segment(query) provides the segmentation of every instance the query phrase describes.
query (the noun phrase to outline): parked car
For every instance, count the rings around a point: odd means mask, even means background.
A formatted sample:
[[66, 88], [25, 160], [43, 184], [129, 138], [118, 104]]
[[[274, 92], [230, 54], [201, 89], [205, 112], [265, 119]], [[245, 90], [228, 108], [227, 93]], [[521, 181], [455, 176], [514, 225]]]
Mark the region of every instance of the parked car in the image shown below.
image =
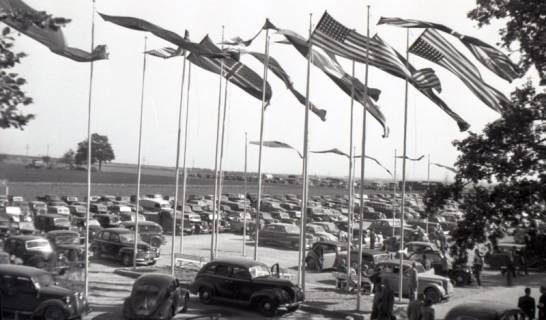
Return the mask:
[[70, 205], [71, 204], [75, 202], [78, 202], [79, 200], [80, 199], [76, 196], [62, 196], [61, 199], [65, 202]]
[[316, 240], [323, 241], [327, 241], [325, 240], [337, 242], [338, 238], [334, 235], [330, 233], [326, 232], [322, 226], [317, 224], [307, 224], [306, 227], [306, 233], [310, 234], [314, 236]]
[[[124, 228], [111, 228], [101, 230], [95, 237], [90, 247], [90, 250], [96, 258], [106, 257], [119, 260], [126, 266], [130, 266], [133, 265], [134, 243], [135, 241], [134, 232]], [[137, 244], [138, 250], [136, 258], [136, 264], [154, 265], [159, 257], [159, 249], [152, 247], [140, 239], [137, 239], [138, 243]]]
[[[334, 241], [318, 241], [313, 244], [311, 248], [308, 252], [305, 259], [307, 268], [319, 272], [330, 269], [335, 268], [338, 255], [342, 253], [347, 251], [347, 244]], [[322, 268], [320, 268], [319, 259], [321, 254], [323, 259], [322, 264]]]
[[41, 214], [47, 213], [47, 205], [45, 202], [41, 201], [32, 201], [28, 204], [30, 204], [30, 208], [34, 215], [35, 216]]
[[[142, 240], [147, 243], [154, 247], [159, 247], [166, 242], [165, 238], [163, 235], [163, 230], [160, 225], [154, 222], [148, 221], [139, 221], [138, 226], [139, 234]], [[122, 226], [134, 232], [135, 226], [135, 222], [123, 222]]]
[[35, 228], [41, 231], [48, 232], [54, 230], [68, 230], [70, 227], [70, 222], [68, 218], [64, 215], [52, 214], [44, 214], [35, 217], [34, 224]]
[[87, 210], [85, 206], [77, 205], [76, 205], [73, 204], [68, 206], [69, 211], [72, 216], [81, 217], [81, 218], [86, 217], [86, 214]]
[[90, 204], [90, 212], [96, 214], [108, 214], [108, 208], [106, 205], [99, 203], [92, 203], [94, 204]]
[[13, 265], [0, 265], [0, 295], [2, 303], [2, 318], [6, 318], [21, 319], [25, 318], [40, 319], [78, 319], [83, 317], [88, 309], [88, 304], [83, 294], [69, 289], [57, 286], [51, 274], [43, 270], [27, 266]]
[[464, 303], [456, 306], [450, 309], [445, 316], [443, 320], [479, 319], [480, 320], [524, 320], [526, 318], [522, 311], [518, 308], [509, 304], [494, 302], [472, 302], [468, 303]]
[[417, 241], [412, 241], [405, 244], [405, 250], [406, 248], [408, 254], [412, 253], [427, 252], [439, 252], [439, 250], [435, 244], [431, 242]]
[[68, 207], [63, 205], [48, 205], [48, 208], [47, 213], [52, 214], [65, 215], [69, 215], [70, 213], [70, 211]]
[[[389, 254], [384, 251], [378, 249], [374, 249], [362, 248], [362, 261], [363, 265], [367, 265], [370, 270], [373, 270], [379, 263], [390, 260]], [[358, 256], [359, 252], [358, 247], [354, 246], [351, 250], [351, 265], [358, 263]], [[334, 263], [334, 268], [338, 267], [343, 259], [347, 260], [347, 251], [340, 253], [337, 257]]]
[[102, 228], [115, 228], [119, 227], [121, 222], [118, 216], [117, 216], [113, 214], [94, 214], [92, 217], [98, 221]]
[[[299, 235], [300, 231], [298, 226], [290, 224], [277, 223], [273, 223], [265, 226], [259, 233], [259, 239], [258, 241], [262, 244], [268, 244], [278, 246], [289, 247], [295, 249], [299, 248]], [[306, 234], [305, 249], [310, 248], [314, 239], [312, 235]], [[250, 236], [255, 240], [255, 232]]]
[[[450, 297], [453, 292], [453, 287], [449, 278], [437, 275], [434, 274], [432, 270], [426, 271], [420, 263], [417, 263], [417, 269], [419, 274], [418, 281], [418, 293], [424, 294], [425, 298], [430, 299], [433, 303], [437, 303]], [[399, 293], [400, 289], [399, 285], [400, 279], [400, 260], [389, 260], [387, 261], [379, 262], [376, 266], [376, 270], [379, 270], [381, 279], [386, 279], [395, 293]], [[409, 279], [413, 261], [407, 260], [403, 260], [403, 270], [404, 278]], [[403, 282], [402, 294], [405, 296], [409, 296], [409, 285], [407, 280]]]
[[44, 268], [48, 262], [52, 262], [55, 257], [53, 250], [48, 240], [39, 236], [20, 235], [16, 236], [12, 236], [5, 240], [4, 245], [4, 251], [22, 260], [24, 265], [33, 266], [39, 268]]
[[290, 312], [297, 310], [304, 299], [304, 292], [290, 281], [278, 277], [279, 268], [272, 274], [267, 265], [257, 261], [241, 258], [220, 258], [208, 263], [199, 271], [190, 287], [191, 293], [198, 294], [201, 302], [207, 304], [217, 301], [224, 301], [255, 306], [263, 314], [267, 316], [274, 316], [279, 308], [285, 308]]
[[457, 286], [463, 286], [468, 285], [472, 283], [472, 271], [470, 267], [466, 265], [454, 264], [451, 258], [448, 255], [448, 260], [451, 267], [447, 274], [443, 274], [445, 273], [442, 266], [442, 259], [443, 257], [441, 252], [437, 250], [431, 249], [422, 249], [421, 251], [411, 252], [406, 255], [405, 259], [416, 261], [423, 264], [425, 255], [430, 262], [435, 274], [446, 276], [450, 278], [453, 283]]
[[[73, 217], [72, 220], [72, 225], [78, 229], [81, 237], [85, 237], [86, 229], [86, 220], [85, 218], [81, 218]], [[91, 241], [94, 237], [102, 228], [100, 224], [96, 219], [90, 218], [89, 221], [89, 238]]]
[[178, 279], [174, 278], [169, 275], [153, 273], [151, 274], [145, 274], [136, 279], [134, 283], [129, 297], [125, 299], [123, 306], [123, 315], [125, 319], [160, 319], [169, 320], [179, 313], [184, 312], [188, 309], [189, 301], [189, 291], [181, 287]]
[[58, 258], [61, 254], [67, 262], [80, 262], [84, 260], [85, 248], [81, 243], [80, 239], [80, 235], [78, 232], [67, 230], [55, 230], [47, 232], [46, 236]]

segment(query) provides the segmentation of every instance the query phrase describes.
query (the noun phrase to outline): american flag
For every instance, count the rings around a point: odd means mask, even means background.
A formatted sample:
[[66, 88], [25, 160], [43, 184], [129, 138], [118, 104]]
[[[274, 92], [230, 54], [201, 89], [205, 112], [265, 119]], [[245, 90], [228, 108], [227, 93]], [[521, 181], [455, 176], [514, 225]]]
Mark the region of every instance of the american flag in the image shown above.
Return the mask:
[[416, 40], [409, 50], [410, 52], [435, 63], [447, 69], [453, 73], [464, 82], [467, 87], [481, 100], [488, 106], [494, 110], [500, 112], [510, 104], [509, 100], [501, 93], [484, 82], [477, 68], [451, 44], [434, 29], [426, 29], [424, 33]]
[[387, 24], [409, 28], [433, 28], [450, 34], [458, 38], [482, 64], [500, 77], [510, 82], [522, 76], [521, 70], [510, 60], [508, 56], [496, 48], [476, 38], [460, 34], [445, 25], [434, 23], [410, 19], [406, 19], [386, 17], [381, 17], [378, 24]]

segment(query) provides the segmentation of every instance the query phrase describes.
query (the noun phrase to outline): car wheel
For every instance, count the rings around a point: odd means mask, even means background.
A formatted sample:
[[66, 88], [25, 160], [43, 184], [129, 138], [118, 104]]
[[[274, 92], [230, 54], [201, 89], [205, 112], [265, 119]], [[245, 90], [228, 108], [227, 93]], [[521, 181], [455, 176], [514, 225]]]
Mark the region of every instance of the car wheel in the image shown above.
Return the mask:
[[152, 239], [150, 243], [151, 245], [152, 246], [157, 248], [160, 247], [161, 243], [161, 240], [157, 239], [159, 238], [155, 238], [153, 239]]
[[425, 290], [424, 294], [426, 299], [428, 299], [434, 303], [438, 303], [441, 302], [441, 295], [439, 291], [435, 288], [429, 288]]
[[181, 308], [181, 312], [186, 312], [188, 310], [189, 302], [190, 298], [188, 294], [186, 294], [184, 298], [184, 305], [182, 309]]
[[463, 272], [457, 272], [454, 277], [454, 281], [456, 286], [464, 286], [468, 282], [467, 278]]
[[199, 291], [199, 300], [204, 304], [211, 304], [213, 300], [213, 293], [211, 289], [207, 287], [202, 287]]
[[62, 309], [56, 306], [51, 306], [46, 309], [44, 313], [44, 320], [63, 320], [67, 319], [66, 315]]
[[122, 261], [123, 265], [127, 266], [127, 267], [132, 265], [133, 263], [133, 262], [130, 255], [128, 254], [124, 254], [122, 257]]
[[258, 306], [260, 313], [266, 316], [270, 317], [275, 315], [278, 307], [278, 303], [272, 299], [268, 297], [263, 297], [265, 298], [260, 299]]

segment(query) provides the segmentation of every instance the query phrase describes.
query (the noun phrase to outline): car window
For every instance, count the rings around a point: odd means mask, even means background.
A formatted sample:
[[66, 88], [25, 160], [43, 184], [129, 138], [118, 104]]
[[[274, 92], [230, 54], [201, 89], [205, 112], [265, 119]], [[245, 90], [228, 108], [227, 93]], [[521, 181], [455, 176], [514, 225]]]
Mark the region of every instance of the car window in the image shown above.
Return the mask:
[[221, 264], [217, 266], [215, 274], [221, 276], [229, 276], [231, 272], [231, 267], [227, 265]]
[[110, 237], [110, 241], [115, 242], [120, 242], [120, 236], [118, 234], [114, 233], [112, 233]]
[[211, 264], [209, 265], [205, 268], [203, 272], [206, 273], [215, 273], [216, 271], [216, 269], [217, 265], [215, 264]]
[[104, 240], [109, 240], [110, 238], [110, 232], [103, 232], [102, 235], [101, 239], [102, 238]]
[[271, 232], [275, 231], [275, 226], [266, 226], [264, 229], [264, 231], [268, 231]]
[[246, 280], [250, 279], [250, 274], [246, 268], [240, 267], [233, 267], [232, 272], [232, 276], [233, 278]]
[[29, 278], [23, 277], [19, 277], [16, 279], [15, 286], [15, 290], [22, 293], [34, 293], [36, 290], [33, 283]]
[[327, 246], [324, 246], [324, 253], [335, 253], [336, 251], [336, 246], [329, 245], [325, 245]]

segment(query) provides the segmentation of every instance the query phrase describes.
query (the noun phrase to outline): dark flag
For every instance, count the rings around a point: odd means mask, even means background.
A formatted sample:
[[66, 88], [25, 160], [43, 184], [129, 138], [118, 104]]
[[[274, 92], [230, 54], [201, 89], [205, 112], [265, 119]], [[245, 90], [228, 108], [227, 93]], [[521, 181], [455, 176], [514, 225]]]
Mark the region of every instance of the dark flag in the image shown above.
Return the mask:
[[[286, 143], [278, 141], [273, 141], [275, 140], [271, 141], [263, 141], [263, 144], [261, 144], [265, 147], [274, 148], [279, 148], [290, 149], [296, 151], [300, 157], [301, 158], [303, 158], [303, 156], [297, 149]], [[253, 145], [260, 145], [259, 141], [250, 141], [249, 143]]]
[[[319, 151], [311, 151], [311, 153], [316, 153], [321, 154], [330, 153], [340, 155], [349, 158], [351, 156], [342, 151], [336, 148], [332, 149], [325, 150]], [[388, 173], [392, 176], [392, 172], [388, 169], [380, 162], [375, 158], [367, 155], [365, 155], [364, 158], [369, 159], [373, 161], [381, 167]], [[361, 156], [354, 156], [354, 158], [360, 158], [363, 156], [359, 155]]]
[[387, 24], [409, 28], [432, 28], [440, 30], [450, 34], [458, 38], [483, 65], [500, 77], [510, 82], [522, 76], [521, 70], [502, 52], [496, 48], [474, 37], [463, 35], [446, 26], [440, 24], [410, 19], [408, 19], [381, 17], [378, 24]]
[[406, 158], [406, 160], [413, 161], [419, 161], [423, 159], [424, 157], [424, 155], [420, 155], [422, 156], [416, 158], [412, 158], [407, 156], [406, 157], [402, 156], [397, 156], [397, 158], [404, 159], [402, 158]]
[[[234, 59], [229, 55], [224, 54], [221, 49], [216, 46], [207, 35], [199, 44], [201, 52], [202, 51], [208, 52], [209, 55], [224, 55], [223, 64], [223, 69], [224, 77], [257, 99], [261, 100], [262, 98], [263, 79], [251, 69], [242, 63]], [[217, 74], [220, 74], [221, 70], [221, 61], [218, 59], [210, 58], [206, 55], [192, 53], [188, 56], [188, 60], [192, 63], [204, 69]], [[272, 95], [271, 87], [268, 82], [266, 84], [266, 91], [265, 98], [268, 105]]]
[[454, 173], [457, 173], [457, 170], [455, 168], [444, 165], [437, 163], [431, 163], [434, 165], [438, 167], [446, 169]]
[[[437, 85], [434, 83], [429, 83], [430, 77], [421, 77], [413, 78], [413, 76], [406, 67], [397, 57], [393, 49], [378, 37], [369, 38], [358, 33], [346, 27], [337, 21], [326, 12], [325, 12], [319, 22], [312, 34], [311, 43], [328, 51], [346, 58], [363, 63], [369, 62], [369, 64], [395, 76], [412, 80], [417, 87], [424, 87], [428, 88]], [[369, 61], [366, 57], [366, 52], [369, 52]], [[436, 82], [438, 78], [432, 80]]]
[[408, 51], [437, 64], [445, 68], [450, 71], [463, 81], [468, 88], [481, 100], [492, 109], [499, 112], [510, 105], [510, 101], [499, 91], [484, 82], [477, 68], [451, 44], [445, 39], [435, 29], [426, 29], [412, 45]]
[[21, 0], [0, 0], [0, 13], [2, 16], [1, 21], [16, 30], [41, 43], [50, 49], [54, 53], [60, 55], [78, 62], [89, 62], [108, 58], [107, 49], [105, 45], [99, 45], [90, 52], [85, 51], [78, 48], [70, 47], [67, 44], [63, 33], [60, 28], [54, 29], [47, 27], [42, 27], [32, 23], [21, 23], [26, 16], [38, 16], [44, 13], [36, 10], [29, 6]]

